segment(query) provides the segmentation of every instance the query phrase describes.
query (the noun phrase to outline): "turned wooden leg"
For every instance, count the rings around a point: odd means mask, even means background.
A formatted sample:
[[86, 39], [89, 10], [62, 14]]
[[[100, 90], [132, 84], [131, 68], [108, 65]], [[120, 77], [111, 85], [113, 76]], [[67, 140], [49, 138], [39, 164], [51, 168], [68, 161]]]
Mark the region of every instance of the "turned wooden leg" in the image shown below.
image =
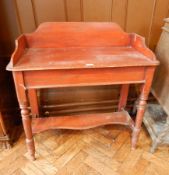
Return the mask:
[[150, 91], [151, 86], [154, 73], [154, 67], [150, 67], [145, 70], [145, 83], [141, 86], [141, 90], [140, 92], [141, 92], [139, 100], [138, 99], [137, 112], [136, 117], [135, 124], [132, 134], [131, 146], [133, 146], [130, 148], [135, 149], [136, 147], [136, 146], [138, 139], [141, 128], [142, 121], [143, 119], [146, 106], [146, 102]]
[[31, 119], [30, 112], [27, 105], [20, 105], [22, 118], [23, 125], [26, 137], [26, 143], [28, 152], [31, 160], [35, 160], [35, 149], [33, 137], [31, 123]]
[[129, 84], [124, 84], [121, 86], [120, 97], [118, 107], [118, 111], [120, 111], [126, 107], [128, 94], [129, 88]]
[[145, 110], [146, 106], [147, 95], [146, 97], [144, 94], [145, 93], [142, 93], [139, 100], [137, 107], [137, 112], [135, 124], [132, 135], [132, 149], [135, 149], [136, 147], [137, 142], [141, 128], [141, 126]]
[[13, 74], [15, 85], [17, 96], [21, 111], [22, 120], [25, 134], [26, 138], [26, 143], [27, 147], [30, 157], [31, 160], [35, 160], [35, 149], [33, 137], [31, 123], [31, 119], [30, 112], [28, 104], [29, 104], [27, 94], [27, 88], [25, 86], [23, 77], [23, 73], [18, 71], [14, 72], [13, 73]]

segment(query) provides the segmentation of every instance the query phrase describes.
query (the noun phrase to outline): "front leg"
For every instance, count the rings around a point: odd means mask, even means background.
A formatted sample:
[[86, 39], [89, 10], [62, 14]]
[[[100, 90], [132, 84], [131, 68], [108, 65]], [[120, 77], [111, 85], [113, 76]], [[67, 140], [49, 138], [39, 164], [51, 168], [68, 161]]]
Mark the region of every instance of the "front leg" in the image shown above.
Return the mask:
[[132, 149], [135, 149], [136, 147], [136, 146], [138, 139], [141, 129], [141, 126], [145, 110], [146, 106], [146, 103], [147, 97], [144, 96], [144, 93], [142, 93], [138, 102], [137, 107], [137, 113], [136, 118], [135, 125], [133, 129], [132, 136]]
[[29, 154], [31, 159], [34, 160], [35, 160], [35, 149], [33, 137], [32, 131], [31, 120], [30, 112], [28, 103], [29, 104], [27, 96], [27, 89], [25, 87], [23, 73], [21, 72], [16, 72], [18, 71], [12, 73], [14, 78], [16, 91], [19, 104], [21, 110], [21, 114], [22, 118], [23, 126], [26, 138], [26, 143]]
[[26, 138], [26, 143], [28, 152], [31, 160], [35, 160], [35, 149], [33, 136], [32, 132], [31, 121], [30, 111], [28, 107], [28, 105], [23, 104], [25, 105], [20, 104], [21, 113], [23, 125], [24, 130]]
[[141, 88], [141, 92], [139, 100], [138, 99], [137, 112], [136, 117], [135, 124], [132, 135], [132, 149], [135, 149], [136, 147], [136, 146], [140, 132], [141, 128], [142, 121], [143, 119], [146, 106], [146, 102], [150, 91], [153, 78], [155, 67], [148, 67], [147, 69], [146, 67], [145, 74], [145, 82], [146, 83], [142, 84]]

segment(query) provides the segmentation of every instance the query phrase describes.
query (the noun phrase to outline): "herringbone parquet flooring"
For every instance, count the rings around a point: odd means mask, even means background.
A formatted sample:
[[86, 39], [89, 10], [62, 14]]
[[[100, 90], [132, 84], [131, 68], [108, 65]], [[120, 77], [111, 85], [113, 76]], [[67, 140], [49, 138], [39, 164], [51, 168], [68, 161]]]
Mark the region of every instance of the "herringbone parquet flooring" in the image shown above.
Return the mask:
[[118, 126], [106, 126], [83, 131], [61, 130], [51, 130], [35, 135], [36, 153], [37, 160], [32, 162], [27, 159], [26, 147], [23, 133], [11, 150], [0, 150], [0, 175], [169, 175], [169, 151], [168, 147], [159, 148], [154, 154], [149, 153], [151, 141], [145, 129], [143, 128], [140, 136], [138, 148], [134, 151], [130, 151], [130, 135], [129, 130], [124, 127]]

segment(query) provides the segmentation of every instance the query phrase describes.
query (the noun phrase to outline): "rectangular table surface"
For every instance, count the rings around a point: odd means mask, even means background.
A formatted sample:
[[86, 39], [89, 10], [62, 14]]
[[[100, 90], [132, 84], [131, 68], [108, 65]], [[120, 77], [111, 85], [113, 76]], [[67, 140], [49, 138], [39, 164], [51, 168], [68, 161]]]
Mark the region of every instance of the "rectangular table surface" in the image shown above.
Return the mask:
[[138, 66], [145, 66], [152, 65], [154, 62], [147, 57], [142, 54], [132, 47], [128, 46], [129, 47], [92, 47], [94, 48], [88, 47], [78, 47], [56, 48], [29, 48], [24, 50], [24, 52], [19, 60], [16, 64], [13, 69], [16, 70], [34, 70], [57, 69], [67, 69], [90, 68], [96, 68], [115, 67]]

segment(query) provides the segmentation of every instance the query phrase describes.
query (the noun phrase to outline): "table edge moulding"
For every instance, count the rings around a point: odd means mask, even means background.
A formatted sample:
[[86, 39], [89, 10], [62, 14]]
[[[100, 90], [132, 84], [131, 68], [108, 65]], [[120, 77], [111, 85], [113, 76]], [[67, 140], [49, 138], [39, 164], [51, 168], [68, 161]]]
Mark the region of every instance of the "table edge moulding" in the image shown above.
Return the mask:
[[[156, 67], [159, 63], [152, 51], [147, 48], [145, 44], [144, 38], [136, 34], [129, 34], [123, 31], [117, 24], [110, 22], [48, 22], [40, 25], [35, 32], [21, 35], [16, 41], [16, 48], [6, 69], [12, 71], [16, 89], [17, 96], [21, 110], [23, 125], [26, 137], [26, 144], [31, 159], [35, 161], [35, 147], [33, 138], [33, 134], [50, 129], [86, 129], [109, 124], [121, 124], [128, 125], [132, 131], [131, 148], [135, 150], [144, 114], [147, 99], [149, 94], [154, 73]], [[37, 89], [46, 88], [79, 86], [108, 85], [121, 84], [121, 89], [119, 103], [117, 112], [111, 113], [88, 114], [48, 117], [44, 118], [40, 117], [37, 95]], [[125, 109], [130, 84], [136, 84], [140, 84], [140, 96], [137, 108], [137, 112], [135, 121], [133, 121], [128, 113]]]

